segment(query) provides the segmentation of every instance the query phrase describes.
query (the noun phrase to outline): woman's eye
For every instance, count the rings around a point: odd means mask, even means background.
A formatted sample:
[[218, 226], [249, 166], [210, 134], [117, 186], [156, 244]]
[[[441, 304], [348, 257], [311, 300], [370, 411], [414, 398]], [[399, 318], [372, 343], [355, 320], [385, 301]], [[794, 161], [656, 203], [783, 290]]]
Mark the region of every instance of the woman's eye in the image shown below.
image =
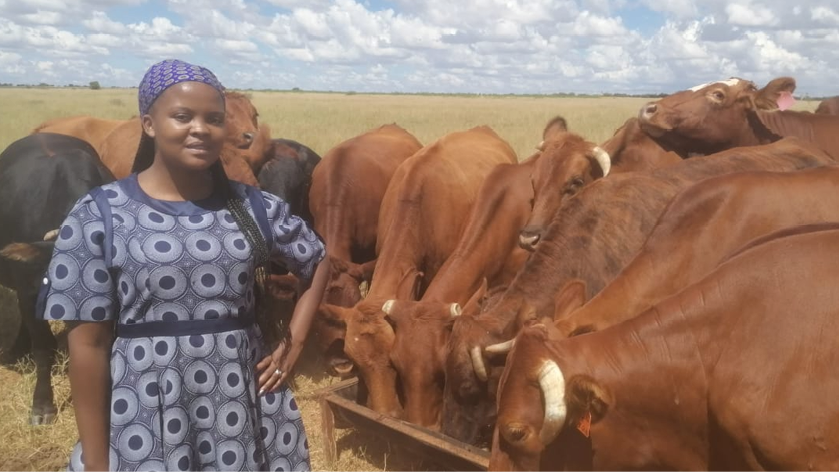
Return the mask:
[[175, 119], [180, 122], [185, 123], [189, 121], [190, 119], [189, 115], [183, 114], [179, 114], [175, 116]]

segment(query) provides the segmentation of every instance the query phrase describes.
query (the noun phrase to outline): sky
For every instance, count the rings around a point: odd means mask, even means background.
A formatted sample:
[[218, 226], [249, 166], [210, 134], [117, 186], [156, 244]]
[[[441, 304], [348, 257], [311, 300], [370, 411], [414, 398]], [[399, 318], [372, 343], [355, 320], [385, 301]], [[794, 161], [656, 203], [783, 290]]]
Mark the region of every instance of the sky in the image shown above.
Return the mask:
[[103, 86], [136, 86], [147, 68], [156, 61], [174, 57], [211, 68], [226, 87], [238, 89], [288, 89], [369, 92], [501, 93], [669, 93], [703, 83], [737, 76], [762, 85], [777, 76], [793, 76], [797, 82], [796, 97], [839, 95], [839, 4], [831, 0], [227, 0], [0, 0], [0, 83], [28, 84], [85, 85], [96, 79]]

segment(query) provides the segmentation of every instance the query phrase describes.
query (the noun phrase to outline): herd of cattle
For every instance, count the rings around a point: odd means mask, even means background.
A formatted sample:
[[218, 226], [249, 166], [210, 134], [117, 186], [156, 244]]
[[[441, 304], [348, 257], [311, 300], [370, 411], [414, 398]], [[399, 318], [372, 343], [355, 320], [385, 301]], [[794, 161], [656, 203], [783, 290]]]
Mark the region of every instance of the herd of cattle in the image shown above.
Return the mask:
[[[246, 96], [228, 93], [227, 141], [221, 158], [230, 177], [280, 195], [324, 237], [331, 260], [331, 277], [316, 319], [313, 340], [333, 375], [361, 377], [366, 406], [479, 446], [490, 446], [492, 470], [625, 469], [839, 469], [839, 344], [839, 204], [839, 165], [839, 99], [825, 100], [816, 113], [788, 111], [796, 81], [779, 77], [758, 90], [750, 80], [733, 79], [695, 87], [647, 104], [600, 146], [568, 130], [562, 117], [548, 122], [536, 153], [520, 161], [511, 147], [488, 126], [451, 133], [426, 146], [398, 125], [385, 125], [339, 144], [321, 157], [296, 141], [272, 140]], [[49, 375], [55, 342], [47, 326], [33, 318], [38, 281], [50, 258], [55, 231], [72, 203], [91, 188], [128, 174], [141, 131], [138, 119], [123, 122], [80, 117], [47, 122], [0, 154], [0, 283], [17, 291], [25, 329], [18, 341], [30, 343], [39, 372], [32, 409], [33, 423], [48, 422], [54, 411]], [[294, 299], [297, 281], [277, 268], [270, 291], [279, 300]]]

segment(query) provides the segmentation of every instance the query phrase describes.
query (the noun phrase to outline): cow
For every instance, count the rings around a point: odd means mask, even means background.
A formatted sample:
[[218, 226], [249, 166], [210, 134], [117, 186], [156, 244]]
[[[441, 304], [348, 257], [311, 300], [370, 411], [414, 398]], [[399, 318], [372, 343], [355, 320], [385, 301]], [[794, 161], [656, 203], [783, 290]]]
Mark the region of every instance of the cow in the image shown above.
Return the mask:
[[696, 87], [692, 90], [682, 91], [647, 104], [639, 112], [639, 120], [643, 129], [660, 142], [665, 142], [680, 154], [690, 151], [707, 154], [738, 146], [748, 146], [773, 142], [783, 137], [797, 137], [814, 143], [835, 158], [839, 158], [839, 116], [786, 110], [794, 100], [791, 94], [795, 87], [795, 80], [786, 76], [769, 82], [763, 89], [757, 90], [752, 82], [740, 79], [734, 79]]
[[22, 318], [22, 334], [30, 338], [32, 355], [36, 365], [36, 379], [30, 419], [32, 425], [46, 424], [53, 421], [56, 414], [50, 376], [54, 360], [55, 339], [47, 322], [36, 319], [36, 296], [52, 254], [53, 243], [59, 227], [75, 202], [93, 188], [114, 181], [114, 176], [102, 164], [94, 148], [86, 142], [70, 136], [44, 132], [27, 136], [14, 142], [0, 154], [0, 228], [0, 284], [17, 292], [19, 313]]
[[422, 148], [399, 166], [389, 184], [382, 201], [377, 232], [377, 260], [367, 297], [350, 309], [323, 303], [322, 308], [328, 317], [346, 322], [345, 354], [355, 364], [369, 392], [368, 404], [375, 412], [397, 416], [401, 414], [401, 407], [396, 390], [396, 373], [389, 357], [395, 333], [383, 314], [389, 311], [390, 300], [418, 300], [454, 249], [465, 226], [466, 218], [476, 198], [482, 181], [499, 164], [517, 162], [516, 153], [489, 127], [481, 126], [465, 131], [451, 133]]
[[[723, 259], [747, 242], [768, 233], [787, 227], [839, 220], [839, 210], [832, 200], [839, 191], [839, 166], [824, 166], [790, 173], [750, 172], [707, 179], [684, 190], [671, 201], [637, 255], [606, 288], [580, 308], [584, 300], [578, 295], [565, 297], [571, 304], [557, 309], [562, 313], [571, 313], [556, 321], [557, 334], [564, 337], [603, 329], [638, 314], [707, 274]], [[566, 286], [568, 290], [574, 290], [573, 286]]]
[[477, 313], [479, 301], [489, 288], [508, 284], [523, 265], [529, 253], [516, 246], [518, 231], [529, 216], [532, 191], [528, 183], [538, 155], [518, 164], [499, 164], [486, 178], [480, 188], [458, 244], [431, 282], [420, 301], [394, 300], [386, 316], [394, 327], [395, 337], [390, 359], [397, 371], [404, 394], [404, 416], [407, 421], [435, 430], [440, 429], [446, 347], [453, 316], [471, 316]]
[[821, 101], [815, 111], [818, 114], [839, 115], [839, 95], [834, 97], [828, 98]]
[[[353, 137], [330, 149], [312, 175], [312, 185], [308, 195], [310, 208], [315, 220], [314, 228], [324, 239], [330, 255], [331, 272], [322, 303], [343, 307], [353, 307], [363, 298], [359, 286], [365, 283], [369, 286], [375, 264], [379, 210], [387, 187], [398, 166], [422, 148], [422, 144], [409, 132], [396, 124], [387, 124]], [[353, 365], [343, 353], [345, 328], [343, 322], [327, 316], [326, 310], [319, 310], [315, 318], [313, 339], [324, 357], [329, 373], [341, 377], [351, 375]]]
[[314, 227], [314, 219], [309, 207], [309, 194], [314, 170], [321, 160], [320, 156], [312, 149], [296, 141], [285, 139], [272, 139], [266, 160], [257, 173], [257, 178], [261, 189], [282, 198], [289, 206], [291, 213], [302, 218], [310, 227]]
[[[571, 279], [581, 279], [586, 285], [586, 300], [597, 293], [619, 273], [641, 247], [667, 203], [681, 190], [702, 179], [729, 173], [754, 170], [787, 171], [833, 163], [828, 155], [797, 139], [789, 138], [769, 145], [735, 149], [712, 155], [692, 158], [648, 173], [630, 172], [599, 179], [565, 202], [553, 220], [544, 238], [502, 297], [477, 317], [459, 317], [454, 323], [448, 346], [443, 414], [443, 432], [462, 441], [476, 443], [489, 441], [495, 406], [492, 387], [497, 381], [501, 363], [489, 356], [495, 368], [483, 366], [486, 356], [480, 355], [485, 347], [509, 341], [515, 334], [516, 318], [529, 316], [534, 311], [541, 316], [550, 316], [561, 301], [553, 298]], [[479, 371], [487, 371], [489, 380], [485, 382], [477, 376]]]
[[[270, 142], [267, 127], [261, 130], [257, 123], [257, 112], [250, 100], [243, 94], [235, 92], [225, 92], [226, 108], [225, 128], [226, 136], [221, 156], [228, 177], [250, 185], [259, 185], [254, 174], [260, 167]], [[104, 121], [88, 117], [75, 117], [73, 122], [87, 123], [82, 126], [58, 128], [58, 119], [48, 122], [36, 128], [32, 132], [46, 132], [51, 129], [72, 135], [80, 139], [93, 139], [100, 143], [95, 148], [103, 162], [117, 178], [126, 177], [130, 172], [140, 141], [142, 131], [140, 118], [136, 117], [116, 123], [110, 120]]]
[[102, 148], [107, 135], [119, 126], [125, 122], [125, 120], [104, 119], [88, 116], [72, 116], [53, 119], [42, 123], [32, 130], [30, 134], [39, 133], [56, 133], [75, 137], [83, 140], [89, 143], [96, 151], [98, 155], [102, 156]]
[[732, 257], [704, 278], [649, 308], [637, 317], [598, 332], [562, 340], [550, 340], [547, 331], [538, 325], [522, 330], [510, 354], [498, 393], [498, 425], [493, 441], [489, 470], [832, 470], [839, 467], [839, 405], [834, 394], [839, 385], [835, 367], [839, 361], [839, 349], [834, 341], [839, 335], [839, 292], [833, 289], [839, 281], [839, 226], [831, 223], [801, 232], [787, 230]]

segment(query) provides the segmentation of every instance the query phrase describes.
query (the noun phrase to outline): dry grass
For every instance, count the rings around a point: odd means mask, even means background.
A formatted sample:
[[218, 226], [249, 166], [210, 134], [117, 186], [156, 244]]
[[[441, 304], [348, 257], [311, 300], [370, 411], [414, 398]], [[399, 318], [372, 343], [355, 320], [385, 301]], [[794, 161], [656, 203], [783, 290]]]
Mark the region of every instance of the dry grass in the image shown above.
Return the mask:
[[[273, 136], [298, 140], [322, 155], [335, 144], [382, 124], [395, 122], [413, 133], [425, 144], [444, 134], [482, 124], [490, 125], [513, 146], [521, 158], [529, 156], [535, 144], [540, 142], [543, 125], [555, 115], [565, 116], [572, 130], [595, 142], [602, 142], [629, 117], [635, 115], [646, 99], [634, 98], [564, 98], [359, 95], [255, 92], [251, 94], [263, 122], [271, 126]], [[27, 425], [34, 379], [34, 365], [25, 362], [12, 366], [0, 366], [0, 470], [57, 470], [65, 467], [67, 458], [76, 438], [74, 414], [69, 402], [69, 383], [66, 377], [66, 356], [53, 371], [53, 382], [60, 411], [55, 425], [33, 428]], [[109, 90], [16, 89], [1, 88], [0, 96], [5, 119], [0, 130], [0, 150], [25, 135], [43, 121], [63, 116], [90, 115], [102, 118], [127, 119], [136, 113], [136, 90], [123, 89]], [[387, 442], [357, 431], [341, 430], [337, 437], [339, 457], [335, 463], [325, 464], [320, 435], [320, 415], [314, 392], [337, 381], [323, 375], [319, 364], [309, 354], [299, 365], [296, 391], [310, 438], [313, 468], [317, 470], [427, 470], [436, 466], [389, 446]], [[12, 293], [0, 288], [0, 320], [12, 319], [16, 314], [16, 304]], [[817, 102], [799, 102], [795, 109], [814, 110]], [[5, 331], [9, 329], [9, 323], [1, 323]]]

